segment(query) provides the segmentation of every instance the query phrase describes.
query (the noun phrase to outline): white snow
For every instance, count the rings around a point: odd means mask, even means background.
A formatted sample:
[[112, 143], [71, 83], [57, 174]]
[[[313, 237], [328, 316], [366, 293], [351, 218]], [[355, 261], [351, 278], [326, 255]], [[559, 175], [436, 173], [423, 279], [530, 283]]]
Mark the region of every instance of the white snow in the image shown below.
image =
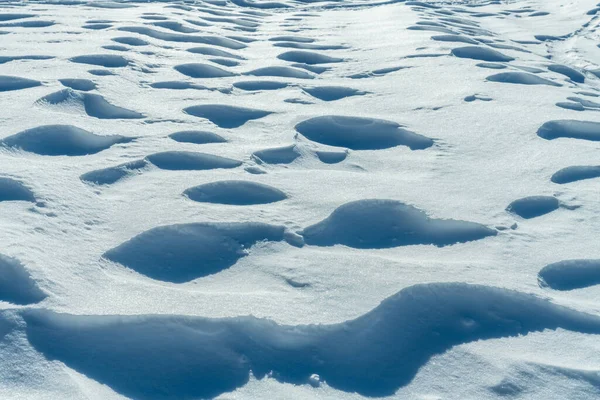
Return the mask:
[[186, 1], [10, 0], [0, 4], [0, 399], [175, 399], [215, 397], [222, 399], [361, 399], [377, 396], [393, 399], [590, 399], [600, 397], [600, 266], [600, 5], [590, 0], [337, 1], [291, 0], [190, 0]]

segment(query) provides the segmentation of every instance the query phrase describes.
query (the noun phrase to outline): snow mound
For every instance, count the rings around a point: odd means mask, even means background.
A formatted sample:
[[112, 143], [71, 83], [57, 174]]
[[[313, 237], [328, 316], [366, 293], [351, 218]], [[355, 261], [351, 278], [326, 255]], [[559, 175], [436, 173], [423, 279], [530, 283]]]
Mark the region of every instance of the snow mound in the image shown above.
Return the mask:
[[355, 248], [386, 248], [413, 245], [434, 245], [439, 247], [482, 239], [489, 236], [495, 236], [497, 232], [481, 224], [457, 220], [436, 219], [428, 217], [425, 212], [414, 207], [395, 200], [368, 199], [347, 203], [335, 209], [331, 215], [324, 220], [303, 230], [300, 234], [304, 236], [305, 242], [310, 245], [323, 246], [331, 246], [340, 244]]
[[259, 162], [263, 162], [267, 164], [289, 164], [296, 160], [300, 155], [295, 145], [291, 145], [283, 147], [272, 148], [256, 151], [253, 154], [253, 158], [258, 160]]
[[40, 86], [43, 84], [39, 81], [25, 78], [10, 76], [4, 76], [0, 75], [0, 92], [19, 90]]
[[277, 58], [286, 61], [293, 62], [302, 63], [310, 65], [316, 64], [337, 63], [343, 62], [344, 60], [340, 58], [335, 57], [331, 57], [323, 54], [313, 52], [303, 51], [288, 51], [290, 52], [285, 52], [277, 56]]
[[586, 259], [580, 259], [578, 260], [568, 260], [562, 261], [548, 265], [541, 269], [538, 275], [538, 279], [541, 286], [563, 291], [584, 288], [600, 284], [600, 260]]
[[512, 201], [507, 208], [508, 211], [526, 219], [529, 219], [544, 215], [553, 211], [559, 208], [560, 204], [559, 200], [551, 196], [531, 196]]
[[483, 47], [477, 46], [468, 46], [464, 47], [456, 48], [450, 52], [455, 56], [461, 58], [467, 58], [489, 62], [506, 62], [513, 61], [514, 58], [505, 55], [495, 50]]
[[3, 301], [19, 305], [25, 305], [37, 303], [45, 299], [47, 296], [37, 285], [20, 261], [16, 259], [0, 254], [0, 301]]
[[301, 134], [310, 140], [327, 145], [339, 147], [345, 147], [355, 150], [371, 150], [384, 149], [401, 145], [407, 146], [412, 150], [424, 149], [433, 146], [433, 140], [405, 129], [395, 122], [378, 119], [343, 116], [321, 116], [304, 121], [296, 125], [295, 129]]
[[[189, 398], [211, 398], [245, 385], [251, 373], [259, 379], [268, 374], [280, 381], [296, 384], [308, 383], [315, 374], [330, 386], [339, 390], [378, 397], [391, 395], [412, 380], [420, 368], [434, 356], [461, 344], [480, 340], [518, 336], [548, 329], [562, 329], [595, 334], [600, 333], [600, 321], [598, 317], [568, 309], [532, 295], [505, 289], [460, 283], [432, 283], [411, 286], [386, 299], [377, 307], [356, 319], [337, 324], [288, 326], [253, 317], [214, 319], [180, 316], [141, 315], [137, 316], [80, 316], [33, 309], [23, 311], [28, 341], [49, 360], [57, 360], [128, 397], [148, 399]], [[180, 226], [178, 229], [189, 246], [180, 248], [193, 254], [197, 235], [210, 241], [231, 240], [235, 246], [237, 242], [232, 235], [219, 232], [202, 232], [183, 234], [182, 229], [201, 230], [199, 226]], [[165, 246], [165, 240], [148, 240], [143, 247]], [[155, 260], [148, 255], [146, 265], [155, 265]]]
[[219, 181], [196, 186], [185, 190], [184, 194], [193, 201], [200, 202], [234, 205], [243, 205], [266, 204], [281, 201], [287, 198], [286, 194], [280, 190], [267, 185], [249, 181], [232, 180], [226, 181]]
[[80, 178], [84, 182], [97, 185], [110, 185], [126, 177], [134, 174], [147, 167], [148, 163], [144, 160], [138, 160], [112, 167], [91, 171], [81, 175]]
[[486, 78], [488, 81], [495, 82], [515, 84], [530, 85], [540, 85], [559, 86], [563, 86], [560, 84], [540, 77], [529, 73], [521, 72], [505, 72], [489, 76]]
[[61, 79], [59, 80], [62, 85], [74, 90], [85, 91], [90, 91], [96, 89], [97, 85], [93, 81], [86, 79]]
[[179, 151], [167, 151], [149, 155], [145, 158], [158, 168], [166, 170], [205, 170], [223, 168], [234, 168], [239, 166], [243, 163], [237, 160], [199, 152]]
[[223, 137], [219, 135], [212, 132], [202, 131], [179, 131], [169, 135], [170, 138], [178, 142], [187, 143], [201, 144], [216, 143], [223, 143], [227, 142]]
[[87, 64], [101, 66], [109, 68], [114, 68], [125, 67], [129, 65], [129, 61], [125, 58], [121, 56], [117, 55], [107, 54], [98, 54], [94, 55], [84, 55], [71, 58], [70, 61], [77, 63]]
[[566, 76], [574, 82], [581, 83], [585, 82], [585, 76], [580, 72], [575, 69], [568, 66], [557, 64], [553, 64], [548, 66], [548, 70]]
[[219, 57], [226, 58], [230, 58], [238, 60], [244, 60], [244, 57], [222, 50], [209, 47], [195, 47], [186, 50], [192, 53]]
[[192, 223], [157, 227], [144, 232], [105, 253], [104, 258], [121, 264], [153, 279], [176, 283], [183, 283], [202, 277], [217, 273], [234, 265], [239, 259], [248, 255], [248, 251], [256, 242], [269, 241], [284, 241], [287, 237], [284, 227], [259, 223]]
[[361, 95], [365, 95], [366, 92], [351, 88], [340, 86], [319, 86], [321, 87], [305, 88], [303, 89], [305, 92], [318, 99], [325, 101], [333, 101], [342, 99], [347, 97]]
[[0, 177], [0, 201], [24, 201], [35, 202], [35, 197], [31, 190], [26, 187], [20, 182], [13, 179], [4, 177]]
[[572, 166], [564, 168], [558, 171], [551, 176], [551, 181], [558, 184], [564, 184], [573, 182], [583, 180], [591, 179], [600, 177], [600, 165], [596, 166]]
[[217, 78], [235, 76], [236, 74], [226, 70], [213, 66], [207, 64], [197, 63], [189, 63], [175, 66], [174, 69], [183, 74], [190, 77], [195, 78]]
[[600, 123], [589, 121], [565, 120], [548, 121], [542, 125], [537, 132], [538, 136], [548, 140], [551, 140], [559, 138], [570, 138], [594, 141], [600, 141]]
[[104, 136], [97, 135], [77, 127], [70, 125], [45, 125], [23, 131], [11, 136], [4, 138], [1, 142], [4, 146], [23, 150], [41, 155], [54, 156], [80, 156], [94, 154], [107, 149], [115, 144], [128, 143], [134, 139], [118, 135]]
[[184, 111], [189, 114], [198, 117], [207, 119], [216, 125], [222, 128], [236, 128], [241, 126], [251, 120], [259, 119], [271, 114], [271, 112], [257, 109], [225, 105], [213, 104], [205, 104], [185, 108]]
[[76, 112], [80, 109], [83, 109], [87, 115], [100, 119], [137, 119], [144, 118], [144, 115], [138, 112], [114, 105], [108, 102], [105, 98], [98, 94], [77, 92], [71, 89], [66, 89], [52, 93], [39, 99], [37, 103], [43, 106], [56, 107], [63, 111]]
[[223, 47], [236, 50], [247, 47], [246, 45], [236, 40], [215, 36], [203, 36], [175, 33], [171, 33], [160, 31], [146, 27], [122, 27], [117, 29], [121, 31], [136, 33], [151, 37], [155, 39], [172, 42], [195, 43], [199, 43]]
[[271, 81], [241, 81], [233, 84], [234, 87], [242, 90], [249, 91], [274, 90], [281, 89], [287, 87], [288, 83], [283, 82]]
[[339, 152], [321, 151], [317, 151], [316, 154], [319, 160], [324, 163], [329, 164], [334, 164], [339, 163], [345, 160], [348, 154], [345, 152]]
[[314, 76], [304, 71], [295, 68], [280, 66], [274, 66], [270, 67], [266, 67], [260, 68], [247, 72], [246, 75], [259, 76], [265, 76], [284, 77], [302, 79], [314, 79]]

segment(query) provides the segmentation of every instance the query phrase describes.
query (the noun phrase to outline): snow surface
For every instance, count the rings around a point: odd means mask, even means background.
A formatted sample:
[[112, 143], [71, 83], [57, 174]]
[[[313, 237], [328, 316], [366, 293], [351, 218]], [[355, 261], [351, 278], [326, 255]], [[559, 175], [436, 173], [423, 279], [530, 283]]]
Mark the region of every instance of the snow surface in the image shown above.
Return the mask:
[[366, 399], [591, 399], [600, 397], [600, 120], [600, 5], [591, 0], [335, 1], [295, 0], [33, 0], [0, 2], [0, 235], [0, 399]]

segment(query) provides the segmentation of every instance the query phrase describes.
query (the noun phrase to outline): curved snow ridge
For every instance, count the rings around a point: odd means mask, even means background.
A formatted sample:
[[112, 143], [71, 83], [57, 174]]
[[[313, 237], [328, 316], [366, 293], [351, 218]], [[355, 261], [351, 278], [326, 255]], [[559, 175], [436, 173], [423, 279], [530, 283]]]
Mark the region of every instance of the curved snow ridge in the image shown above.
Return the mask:
[[278, 55], [277, 58], [285, 61], [301, 63], [311, 65], [319, 64], [340, 63], [344, 61], [344, 59], [336, 57], [332, 57], [327, 55], [313, 52], [305, 51], [288, 51]]
[[96, 83], [90, 80], [86, 79], [76, 79], [68, 78], [66, 79], [60, 79], [59, 81], [62, 85], [74, 90], [84, 91], [88, 91], [95, 90], [97, 87]]
[[57, 92], [52, 93], [41, 98], [37, 102], [40, 106], [59, 107], [61, 111], [68, 111], [77, 112], [82, 108], [87, 115], [100, 119], [140, 119], [146, 116], [141, 113], [111, 104], [105, 98], [100, 95], [91, 93], [79, 92], [68, 88]]
[[197, 223], [170, 225], [153, 228], [138, 235], [105, 253], [103, 257], [111, 261], [121, 264], [153, 279], [176, 283], [183, 283], [202, 277], [217, 273], [232, 266], [241, 258], [246, 256], [250, 248], [258, 242], [269, 241], [286, 241], [295, 246], [302, 246], [301, 238], [287, 231], [285, 227], [260, 223], [245, 222], [243, 223]]
[[5, 138], [0, 141], [1, 145], [12, 148], [47, 156], [80, 156], [94, 154], [107, 149], [116, 144], [121, 144], [131, 142], [134, 138], [126, 137], [119, 135], [101, 136], [71, 125], [45, 125], [23, 131], [11, 136]]
[[450, 52], [456, 57], [463, 58], [467, 58], [477, 60], [489, 62], [509, 62], [514, 60], [514, 58], [501, 53], [495, 50], [489, 48], [477, 46], [467, 46], [465, 47], [455, 48]]
[[334, 101], [353, 96], [358, 96], [365, 95], [369, 92], [362, 91], [352, 88], [340, 86], [320, 86], [316, 87], [307, 87], [303, 88], [303, 91], [316, 98], [323, 101]]
[[205, 131], [189, 130], [191, 131], [181, 131], [175, 132], [169, 135], [169, 139], [170, 138], [175, 141], [185, 143], [201, 144], [216, 143], [225, 143], [228, 141], [226, 139], [216, 133]]
[[488, 81], [494, 82], [515, 84], [530, 85], [546, 85], [558, 87], [562, 87], [562, 84], [546, 79], [537, 76], [530, 73], [522, 72], [505, 72], [489, 76], [485, 79]]
[[145, 159], [160, 169], [169, 170], [203, 170], [223, 168], [235, 168], [243, 164], [241, 161], [205, 153], [185, 151], [167, 151], [148, 155]]
[[406, 146], [413, 150], [418, 150], [430, 147], [434, 144], [434, 140], [405, 129], [399, 123], [380, 119], [330, 115], [311, 118], [296, 125], [295, 129], [301, 134], [312, 141], [331, 146], [344, 147], [355, 150], [376, 150], [389, 148], [401, 145]]
[[188, 107], [183, 110], [186, 113], [201, 118], [207, 119], [221, 128], [236, 128], [241, 126], [251, 120], [259, 119], [271, 114], [272, 112], [263, 110], [219, 104], [204, 104], [195, 106]]
[[300, 69], [290, 67], [282, 66], [273, 66], [269, 67], [264, 67], [252, 70], [248, 72], [244, 73], [244, 75], [257, 76], [278, 77], [282, 77], [302, 79], [314, 79], [315, 76], [307, 72]]
[[0, 254], [0, 301], [3, 301], [18, 305], [27, 305], [37, 303], [45, 299], [47, 296], [37, 285], [35, 281], [30, 275], [25, 267], [19, 260]]
[[306, 228], [298, 233], [303, 236], [306, 244], [320, 246], [331, 246], [339, 244], [354, 248], [367, 249], [388, 248], [412, 245], [434, 245], [440, 247], [482, 239], [486, 237], [497, 235], [497, 231], [477, 223], [457, 220], [435, 219], [428, 216], [424, 211], [398, 201], [381, 199], [368, 199], [350, 202], [338, 207], [324, 220]]
[[556, 290], [565, 291], [589, 287], [600, 284], [600, 259], [578, 259], [574, 260], [567, 260], [547, 265], [538, 272], [538, 280], [541, 287], [549, 287]]
[[8, 76], [0, 75], [0, 92], [19, 90], [40, 86], [43, 84], [39, 81], [20, 77]]
[[578, 181], [592, 179], [600, 177], [600, 165], [595, 166], [574, 166], [566, 167], [558, 171], [552, 175], [551, 180], [554, 183], [560, 184], [564, 184]]
[[283, 191], [268, 185], [249, 181], [237, 180], [229, 180], [208, 183], [190, 188], [184, 191], [184, 195], [193, 201], [232, 205], [248, 205], [265, 204], [282, 201], [288, 197]]
[[256, 151], [252, 154], [252, 158], [259, 164], [289, 164], [293, 162], [302, 155], [301, 154], [298, 149], [297, 145], [292, 145], [288, 146], [274, 148], [270, 148]]
[[560, 206], [560, 201], [552, 196], [528, 196], [530, 197], [521, 198], [510, 203], [506, 210], [519, 216], [525, 219], [535, 218], [549, 213], [559, 208]]
[[548, 70], [565, 76], [574, 82], [581, 83], [585, 83], [585, 75], [579, 71], [575, 69], [565, 65], [556, 64], [552, 64], [548, 66]]
[[213, 78], [230, 77], [238, 74], [207, 64], [199, 63], [190, 63], [186, 64], [177, 65], [173, 68], [182, 74], [194, 78]]
[[80, 176], [80, 180], [89, 184], [102, 185], [110, 185], [122, 179], [142, 172], [149, 164], [146, 160], [138, 160], [111, 167], [92, 171], [85, 173]]
[[5, 201], [22, 201], [35, 202], [36, 200], [34, 195], [32, 191], [20, 182], [10, 178], [4, 177], [0, 177], [0, 202]]
[[121, 27], [117, 30], [128, 32], [136, 33], [154, 38], [159, 40], [175, 42], [192, 43], [198, 43], [212, 45], [237, 50], [245, 48], [247, 46], [239, 41], [223, 37], [213, 36], [203, 36], [164, 32], [146, 27], [135, 27]]
[[549, 140], [560, 138], [569, 138], [593, 141], [600, 141], [600, 123], [591, 121], [565, 120], [557, 120], [544, 123], [539, 129], [537, 133], [539, 137]]
[[197, 317], [154, 315], [126, 316], [77, 316], [36, 309], [23, 310], [27, 337], [32, 346], [50, 360], [57, 360], [126, 396], [143, 399], [188, 398], [210, 398], [246, 385], [251, 374], [260, 379], [268, 374], [282, 382], [306, 384], [314, 373], [332, 387], [342, 391], [380, 397], [394, 394], [399, 388], [409, 383], [432, 356], [443, 353], [455, 346], [474, 341], [524, 335], [532, 332], [560, 328], [578, 332], [600, 334], [600, 318], [557, 305], [536, 296], [506, 289], [461, 283], [433, 283], [411, 286], [386, 299], [377, 307], [356, 319], [336, 324], [287, 326], [254, 317], [212, 319]]
[[70, 58], [71, 62], [78, 63], [101, 66], [109, 68], [115, 68], [124, 67], [128, 66], [130, 62], [125, 58], [121, 56], [117, 55], [109, 54], [96, 54], [92, 55], [86, 55], [78, 56]]

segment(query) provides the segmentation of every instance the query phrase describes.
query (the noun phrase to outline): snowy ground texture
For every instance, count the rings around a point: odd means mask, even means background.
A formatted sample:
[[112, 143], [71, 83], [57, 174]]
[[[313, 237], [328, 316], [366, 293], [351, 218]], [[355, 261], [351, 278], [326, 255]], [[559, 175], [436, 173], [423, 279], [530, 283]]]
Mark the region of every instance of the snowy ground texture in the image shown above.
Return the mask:
[[333, 1], [295, 0], [198, 0], [176, 1], [29, 0], [0, 2], [0, 399], [365, 399], [591, 399], [600, 397], [600, 7], [595, 0]]

